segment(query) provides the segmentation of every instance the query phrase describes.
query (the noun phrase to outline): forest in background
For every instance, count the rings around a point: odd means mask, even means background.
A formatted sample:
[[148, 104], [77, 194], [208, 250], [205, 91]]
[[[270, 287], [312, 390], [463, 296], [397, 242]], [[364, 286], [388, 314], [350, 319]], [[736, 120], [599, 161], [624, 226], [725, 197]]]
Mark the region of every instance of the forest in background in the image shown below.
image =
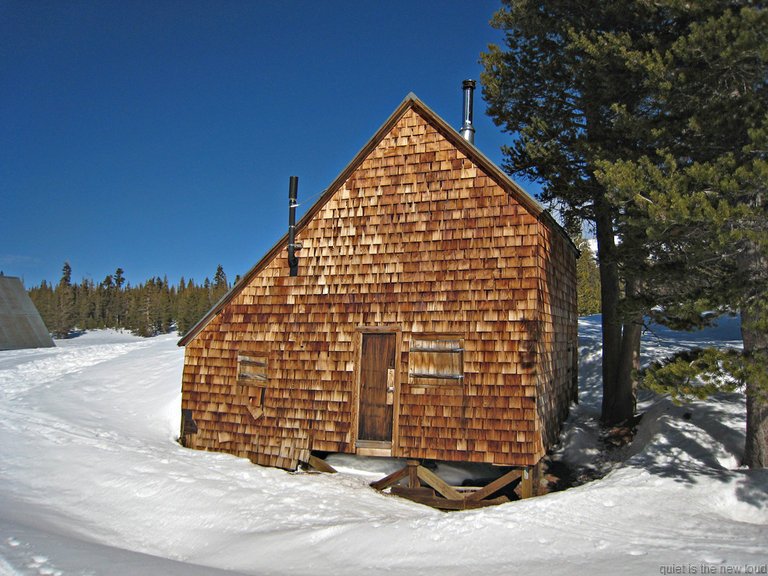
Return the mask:
[[59, 282], [54, 285], [45, 281], [27, 290], [49, 331], [57, 338], [65, 338], [75, 331], [103, 328], [126, 329], [138, 335], [146, 337], [178, 330], [180, 334], [186, 333], [231, 287], [221, 265], [217, 269], [213, 280], [206, 278], [202, 284], [196, 284], [192, 279], [186, 280], [182, 277], [177, 285], [169, 283], [166, 277], [156, 277], [134, 286], [125, 280], [123, 269], [119, 268], [100, 283], [96, 283], [91, 279], [82, 279], [80, 283], [72, 283], [72, 268], [65, 262]]
[[[84, 278], [78, 283], [72, 283], [72, 267], [65, 261], [62, 271], [62, 277], [56, 285], [42, 280], [40, 285], [27, 290], [49, 331], [59, 340], [77, 331], [102, 328], [125, 329], [138, 335], [147, 337], [176, 330], [184, 336], [232, 287], [221, 265], [217, 267], [213, 280], [206, 278], [201, 285], [182, 277], [177, 284], [169, 283], [167, 277], [156, 277], [134, 286], [127, 282], [122, 267], [99, 283]], [[582, 253], [577, 265], [578, 307], [579, 317], [600, 313], [600, 278], [594, 255], [586, 241], [579, 239], [577, 243]]]

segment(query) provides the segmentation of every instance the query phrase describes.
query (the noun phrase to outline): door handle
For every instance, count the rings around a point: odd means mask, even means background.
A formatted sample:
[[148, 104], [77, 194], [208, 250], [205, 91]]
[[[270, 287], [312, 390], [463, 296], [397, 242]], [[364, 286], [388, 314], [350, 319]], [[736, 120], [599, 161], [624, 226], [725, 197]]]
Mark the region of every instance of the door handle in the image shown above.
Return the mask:
[[387, 380], [386, 397], [386, 401], [387, 405], [393, 405], [394, 403], [395, 370], [393, 368], [387, 369]]

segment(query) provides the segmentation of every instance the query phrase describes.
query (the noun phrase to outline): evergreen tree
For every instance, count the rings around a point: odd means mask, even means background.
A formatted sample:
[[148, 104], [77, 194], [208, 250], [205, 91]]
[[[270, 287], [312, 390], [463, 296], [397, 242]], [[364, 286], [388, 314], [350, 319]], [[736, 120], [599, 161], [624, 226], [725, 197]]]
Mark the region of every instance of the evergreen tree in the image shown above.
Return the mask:
[[206, 277], [203, 284], [203, 288], [205, 292], [206, 297], [204, 307], [207, 309], [211, 308], [216, 301], [214, 299], [213, 286], [208, 278]]
[[194, 300], [196, 291], [192, 278], [185, 287], [183, 284], [183, 278], [180, 284], [178, 294], [178, 300], [176, 316], [177, 327], [180, 334], [183, 335], [195, 324], [194, 313], [196, 306]]
[[28, 290], [31, 299], [39, 313], [44, 323], [50, 332], [55, 322], [55, 311], [53, 291], [52, 286], [43, 280], [39, 287], [33, 287]]
[[600, 280], [599, 271], [594, 254], [589, 244], [586, 240], [581, 239], [577, 243], [581, 255], [577, 263], [577, 280], [578, 316], [586, 316], [600, 313]]
[[663, 14], [659, 14], [651, 3], [627, 0], [597, 0], [586, 11], [582, 2], [535, 0], [525, 2], [508, 0], [494, 16], [491, 24], [505, 31], [505, 49], [492, 45], [482, 57], [484, 68], [481, 79], [490, 117], [514, 137], [511, 144], [502, 148], [506, 159], [502, 167], [510, 173], [542, 183], [544, 201], [559, 205], [569, 230], [580, 229], [582, 219], [591, 221], [596, 232], [601, 286], [603, 346], [603, 396], [602, 421], [611, 425], [630, 419], [634, 414], [633, 374], [639, 356], [642, 316], [620, 313], [621, 294], [633, 296], [638, 289], [632, 267], [619, 260], [617, 223], [624, 217], [622, 207], [600, 181], [596, 173], [598, 160], [636, 157], [638, 153], [633, 135], [614, 122], [617, 109], [636, 110], [644, 105], [643, 76], [626, 64], [620, 52], [611, 52], [618, 39], [637, 46], [649, 45], [658, 37], [675, 37], [678, 33]]
[[145, 283], [134, 286], [127, 282], [120, 267], [113, 275], [108, 275], [96, 286], [92, 280], [83, 279], [79, 285], [71, 285], [71, 267], [65, 263], [60, 281], [54, 290], [46, 281], [28, 291], [47, 326], [51, 327], [56, 335], [63, 338], [77, 325], [82, 329], [105, 328], [128, 329], [139, 335], [148, 336], [169, 332], [175, 327], [182, 335], [198, 322], [229, 288], [223, 268], [219, 265], [213, 284], [207, 277], [202, 285], [196, 285], [192, 279], [185, 281], [183, 277], [177, 286], [171, 285], [166, 277], [152, 278]]
[[60, 283], [67, 285], [71, 285], [71, 276], [72, 270], [70, 265], [66, 260], [62, 269], [62, 277]]
[[[706, 17], [692, 23], [687, 34], [677, 39], [666, 51], [627, 52], [627, 57], [648, 79], [651, 89], [643, 114], [630, 116], [621, 111], [618, 119], [643, 137], [643, 157], [601, 163], [602, 182], [611, 188], [635, 216], [631, 226], [641, 231], [651, 257], [643, 263], [644, 295], [655, 307], [652, 311], [657, 321], [680, 328], [696, 327], [708, 321], [704, 311], [722, 309], [742, 312], [743, 351], [735, 361], [732, 352], [720, 352], [720, 365], [729, 367], [735, 380], [747, 386], [747, 436], [744, 464], [754, 467], [768, 467], [768, 293], [768, 206], [765, 201], [768, 169], [768, 13], [754, 4], [738, 2], [709, 2]], [[677, 375], [686, 361], [678, 360], [654, 369], [647, 380], [653, 384], [658, 374]], [[707, 361], [690, 362], [686, 370], [712, 371], [714, 350], [701, 353]]]
[[[593, 3], [589, 11], [582, 11], [578, 2], [507, 2], [494, 21], [507, 31], [507, 52], [495, 47], [485, 56], [484, 91], [496, 121], [518, 136], [507, 150], [508, 169], [545, 182], [546, 200], [563, 202], [567, 219], [591, 219], [597, 232], [602, 294], [604, 357], [604, 421], [612, 422], [625, 413], [629, 379], [637, 365], [641, 324], [646, 314], [677, 328], [695, 327], [707, 322], [702, 310], [735, 307], [742, 312], [745, 368], [738, 373], [753, 375], [747, 385], [748, 434], [744, 463], [763, 467], [768, 461], [768, 310], [765, 293], [768, 272], [765, 204], [768, 71], [766, 9], [752, 2], [712, 0], [690, 3], [668, 0], [654, 2], [605, 0]], [[712, 366], [708, 354], [694, 366]], [[666, 372], [683, 374], [674, 362]], [[723, 356], [723, 365], [734, 365]]]
[[66, 261], [62, 269], [62, 277], [59, 282], [54, 291], [54, 306], [53, 331], [57, 339], [62, 339], [67, 337], [74, 327], [75, 317], [75, 302], [73, 289], [70, 282], [71, 278], [71, 266]]
[[81, 284], [75, 287], [75, 304], [77, 311], [77, 327], [83, 330], [91, 329], [96, 327], [94, 316], [95, 312], [95, 303], [96, 305], [93, 282], [82, 278]]
[[117, 328], [117, 318], [119, 314], [115, 309], [117, 305], [114, 297], [116, 289], [114, 285], [112, 275], [107, 275], [98, 288], [101, 295], [102, 305], [102, 312], [100, 325], [103, 327], [112, 327]]
[[[505, 49], [493, 45], [484, 56], [483, 92], [494, 120], [514, 136], [511, 145], [504, 148], [506, 171], [543, 183], [543, 200], [559, 205], [570, 229], [577, 229], [581, 220], [591, 221], [597, 235], [603, 321], [603, 421], [612, 425], [633, 415], [635, 377], [644, 316], [655, 308], [660, 294], [680, 295], [655, 264], [666, 243], [674, 242], [673, 228], [660, 235], [665, 239], [654, 244], [646, 206], [629, 198], [632, 177], [621, 179], [638, 166], [659, 167], [660, 151], [666, 148], [669, 161], [688, 162], [703, 148], [733, 149], [736, 142], [728, 138], [726, 128], [733, 112], [725, 105], [729, 92], [722, 91], [707, 114], [690, 115], [697, 105], [695, 90], [682, 94], [698, 78], [717, 81], [728, 69], [710, 66], [711, 49], [696, 37], [709, 26], [709, 40], [722, 46], [733, 21], [719, 20], [724, 13], [738, 20], [743, 10], [762, 13], [748, 3], [708, 0], [691, 4], [674, 0], [598, 0], [585, 11], [580, 1], [508, 1], [494, 17], [493, 25], [506, 31]], [[731, 53], [738, 63], [744, 55], [737, 40]], [[766, 70], [756, 60], [747, 58], [759, 70]], [[702, 93], [710, 94], [713, 84]], [[675, 278], [685, 281], [684, 273]]]
[[229, 288], [227, 281], [227, 277], [221, 265], [218, 265], [214, 278], [214, 281], [212, 287], [212, 295], [211, 299], [213, 305], [217, 302], [228, 292]]
[[203, 286], [196, 286], [191, 278], [185, 287], [179, 289], [176, 320], [179, 333], [183, 335], [187, 333], [206, 313], [210, 309], [212, 297], [210, 283], [208, 279], [204, 282]]
[[173, 321], [171, 307], [171, 292], [166, 278], [160, 279], [158, 276], [150, 286], [150, 326], [153, 334], [159, 334], [168, 332]]
[[123, 276], [124, 272], [122, 268], [118, 267], [114, 275], [113, 280], [115, 285], [118, 290], [122, 289], [125, 279]]
[[125, 319], [128, 313], [128, 303], [122, 289], [126, 279], [123, 276], [124, 270], [118, 267], [112, 279], [114, 284], [115, 289], [112, 295], [112, 310], [114, 314], [114, 328], [122, 328], [125, 324]]

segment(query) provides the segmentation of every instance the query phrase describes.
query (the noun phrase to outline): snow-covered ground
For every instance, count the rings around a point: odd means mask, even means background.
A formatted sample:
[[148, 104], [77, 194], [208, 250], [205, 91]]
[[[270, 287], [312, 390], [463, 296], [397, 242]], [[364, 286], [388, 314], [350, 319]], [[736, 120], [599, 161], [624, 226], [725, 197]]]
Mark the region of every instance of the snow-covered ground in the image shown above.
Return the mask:
[[[738, 468], [744, 441], [744, 397], [736, 394], [678, 408], [666, 399], [644, 394], [639, 407], [645, 413], [633, 445], [607, 455], [597, 449], [597, 418], [599, 414], [599, 322], [593, 317], [581, 320], [581, 403], [573, 409], [560, 457], [574, 464], [610, 471], [604, 478], [558, 493], [481, 510], [444, 513], [369, 489], [368, 482], [399, 466], [393, 461], [333, 456], [332, 463], [343, 472], [337, 475], [295, 474], [260, 467], [227, 455], [186, 450], [175, 442], [180, 416], [180, 383], [183, 354], [174, 335], [145, 339], [108, 331], [91, 332], [48, 349], [0, 352], [0, 575], [150, 575], [285, 574], [342, 575], [678, 574], [768, 573], [768, 470], [750, 471]], [[694, 336], [661, 330], [645, 336], [646, 358], [660, 357], [673, 349], [698, 344], [739, 344], [738, 324], [731, 319], [719, 329]]]

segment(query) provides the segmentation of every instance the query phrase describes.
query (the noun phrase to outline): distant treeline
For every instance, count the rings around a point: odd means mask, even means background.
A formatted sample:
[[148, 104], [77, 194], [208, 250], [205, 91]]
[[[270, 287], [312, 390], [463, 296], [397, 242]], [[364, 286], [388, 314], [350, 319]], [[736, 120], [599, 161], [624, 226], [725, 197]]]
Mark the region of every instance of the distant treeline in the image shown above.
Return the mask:
[[65, 262], [60, 281], [55, 285], [43, 281], [40, 285], [29, 289], [29, 294], [49, 330], [58, 338], [65, 338], [74, 331], [102, 328], [125, 329], [142, 336], [150, 336], [178, 330], [181, 335], [185, 333], [231, 288], [222, 267], [218, 266], [213, 281], [206, 278], [201, 286], [183, 278], [176, 285], [170, 284], [166, 278], [154, 278], [132, 287], [125, 279], [124, 271], [120, 268], [97, 284], [91, 279], [83, 279], [78, 285], [71, 282], [72, 268]]
[[[102, 328], [126, 329], [142, 336], [151, 336], [176, 330], [184, 335], [231, 287], [221, 265], [217, 269], [212, 282], [207, 277], [201, 285], [182, 278], [177, 285], [170, 284], [166, 277], [152, 279], [132, 287], [124, 278], [124, 271], [120, 268], [97, 284], [91, 279], [83, 279], [78, 285], [71, 282], [72, 269], [65, 261], [60, 281], [55, 285], [43, 281], [40, 285], [29, 289], [29, 294], [47, 327], [58, 338], [65, 338], [74, 331]], [[578, 312], [580, 316], [600, 313], [600, 279], [594, 257], [587, 243], [579, 240], [582, 255], [578, 263]]]

